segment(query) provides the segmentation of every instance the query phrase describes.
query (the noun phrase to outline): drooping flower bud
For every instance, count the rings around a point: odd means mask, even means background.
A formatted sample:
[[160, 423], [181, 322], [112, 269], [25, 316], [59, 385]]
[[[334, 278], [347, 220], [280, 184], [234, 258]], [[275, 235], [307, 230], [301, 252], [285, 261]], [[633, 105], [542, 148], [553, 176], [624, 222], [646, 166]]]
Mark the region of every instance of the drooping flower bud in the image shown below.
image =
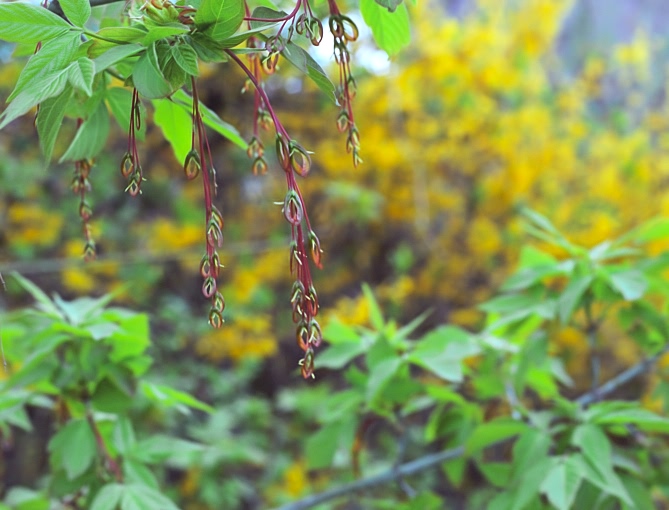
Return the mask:
[[199, 154], [196, 150], [192, 149], [187, 155], [185, 160], [184, 167], [184, 171], [185, 175], [188, 180], [193, 180], [198, 176], [201, 169], [201, 162]]

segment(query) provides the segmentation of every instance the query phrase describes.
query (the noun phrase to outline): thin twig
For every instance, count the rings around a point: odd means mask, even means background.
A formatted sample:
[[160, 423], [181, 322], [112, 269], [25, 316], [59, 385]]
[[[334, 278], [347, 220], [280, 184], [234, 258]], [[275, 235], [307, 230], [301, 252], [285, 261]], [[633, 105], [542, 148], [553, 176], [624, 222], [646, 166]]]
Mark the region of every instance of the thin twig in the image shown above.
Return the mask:
[[[403, 478], [433, 467], [447, 461], [454, 460], [463, 456], [465, 452], [464, 446], [455, 448], [424, 456], [410, 462], [391, 468], [380, 474], [342, 485], [318, 494], [311, 495], [299, 500], [280, 507], [274, 510], [306, 510], [324, 502], [365, 490], [370, 488], [399, 480]], [[669, 353], [669, 343], [662, 350], [655, 355], [645, 359], [614, 377], [599, 387], [580, 396], [574, 402], [583, 407], [593, 403], [614, 392], [619, 388], [645, 372], [663, 355]], [[488, 446], [497, 446], [509, 442], [512, 438], [508, 438]]]
[[598, 344], [597, 340], [599, 328], [599, 322], [594, 320], [592, 312], [592, 306], [591, 297], [588, 293], [585, 298], [584, 303], [584, 310], [586, 318], [585, 331], [590, 352], [590, 358], [592, 382], [591, 383], [592, 392], [596, 394], [599, 384], [601, 369], [601, 361], [598, 349]]
[[290, 503], [279, 508], [276, 510], [305, 510], [324, 502], [343, 496], [358, 492], [379, 485], [395, 481], [399, 478], [409, 476], [447, 461], [459, 458], [464, 454], [463, 446], [428, 455], [402, 465], [396, 468], [392, 468], [378, 475], [343, 485], [321, 493], [309, 496], [296, 502]]
[[98, 448], [98, 449], [106, 464], [107, 469], [112, 473], [117, 482], [121, 483], [123, 480], [123, 475], [120, 466], [111, 455], [106, 445], [90, 408], [87, 406], [86, 414], [86, 418], [94, 434]]
[[575, 400], [576, 403], [583, 407], [587, 406], [614, 392], [617, 389], [640, 375], [644, 374], [660, 357], [669, 352], [669, 343], [664, 348], [655, 355], [645, 359], [614, 377], [599, 387], [582, 395]]

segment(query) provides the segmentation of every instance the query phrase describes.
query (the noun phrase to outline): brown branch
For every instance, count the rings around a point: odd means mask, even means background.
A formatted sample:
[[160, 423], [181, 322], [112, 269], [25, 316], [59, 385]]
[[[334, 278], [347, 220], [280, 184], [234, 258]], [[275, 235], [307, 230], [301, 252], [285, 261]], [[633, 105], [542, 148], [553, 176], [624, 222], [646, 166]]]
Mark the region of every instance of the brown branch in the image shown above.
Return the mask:
[[99, 451], [103, 458], [109, 471], [112, 473], [117, 482], [122, 483], [123, 481], [123, 477], [121, 469], [118, 463], [112, 457], [106, 445], [92, 413], [91, 409], [87, 407], [86, 414], [86, 419], [94, 434]]

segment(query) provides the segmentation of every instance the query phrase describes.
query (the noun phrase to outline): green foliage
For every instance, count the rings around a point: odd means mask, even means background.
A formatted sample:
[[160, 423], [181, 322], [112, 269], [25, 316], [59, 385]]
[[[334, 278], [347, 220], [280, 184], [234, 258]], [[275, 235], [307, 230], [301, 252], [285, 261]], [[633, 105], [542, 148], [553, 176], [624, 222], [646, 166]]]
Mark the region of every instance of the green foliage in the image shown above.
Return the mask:
[[[149, 466], [161, 462], [179, 448], [180, 439], [167, 437], [160, 444], [158, 435], [148, 439], [137, 439], [131, 411], [139, 401], [165, 408], [176, 406], [182, 413], [194, 409], [211, 413], [213, 409], [185, 392], [146, 379], [152, 360], [148, 353], [150, 343], [147, 317], [127, 310], [109, 307], [110, 295], [97, 299], [83, 298], [68, 302], [55, 295], [50, 298], [28, 280], [14, 274], [14, 279], [36, 299], [37, 308], [18, 312], [3, 319], [3, 348], [12, 371], [0, 387], [0, 428], [6, 436], [14, 426], [30, 431], [32, 425], [26, 414], [27, 407], [38, 406], [52, 410], [56, 430], [48, 442], [50, 472], [44, 489], [28, 498], [34, 509], [64, 498], [81, 507], [129, 510], [138, 508], [173, 509], [177, 506], [161, 493], [155, 476]], [[12, 491], [6, 501], [11, 505], [16, 493]]]

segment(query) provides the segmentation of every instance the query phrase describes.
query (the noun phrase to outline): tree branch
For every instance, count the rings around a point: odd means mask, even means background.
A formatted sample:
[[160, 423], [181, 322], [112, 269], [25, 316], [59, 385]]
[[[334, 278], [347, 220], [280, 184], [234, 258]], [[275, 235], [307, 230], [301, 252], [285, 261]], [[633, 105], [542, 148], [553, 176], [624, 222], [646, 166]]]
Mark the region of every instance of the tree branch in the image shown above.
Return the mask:
[[461, 457], [464, 453], [464, 447], [458, 447], [456, 448], [447, 450], [425, 456], [415, 460], [390, 469], [380, 474], [336, 487], [327, 491], [304, 498], [295, 502], [285, 505], [275, 510], [306, 510], [326, 501], [357, 492], [379, 485], [395, 481], [402, 478], [430, 468], [443, 462]]
[[[391, 468], [380, 474], [345, 484], [317, 494], [311, 495], [297, 501], [279, 507], [274, 510], [306, 510], [327, 501], [366, 490], [372, 487], [400, 480], [405, 477], [433, 467], [447, 461], [459, 458], [464, 455], [464, 446], [446, 450], [421, 457], [413, 461]], [[658, 361], [662, 355], [669, 353], [669, 343], [662, 350], [655, 355], [645, 359], [614, 377], [599, 387], [584, 394], [573, 401], [581, 406], [585, 407], [601, 399], [645, 372]], [[508, 438], [493, 444], [489, 446], [504, 444], [508, 442], [513, 438]]]

